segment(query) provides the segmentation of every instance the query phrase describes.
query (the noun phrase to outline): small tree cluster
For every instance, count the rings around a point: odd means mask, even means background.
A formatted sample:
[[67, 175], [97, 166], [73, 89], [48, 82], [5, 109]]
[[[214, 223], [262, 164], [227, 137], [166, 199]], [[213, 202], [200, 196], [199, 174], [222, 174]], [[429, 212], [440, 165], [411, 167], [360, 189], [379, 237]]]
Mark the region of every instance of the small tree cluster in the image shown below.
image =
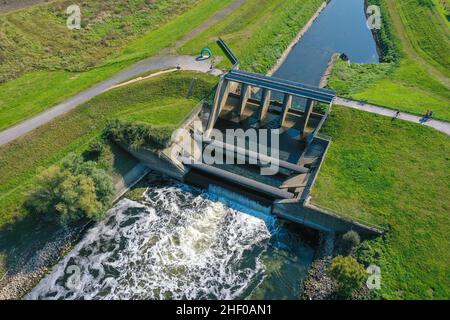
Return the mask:
[[96, 161], [100, 158], [100, 156], [105, 152], [106, 146], [105, 144], [102, 140], [96, 139], [90, 143], [88, 147], [85, 151], [83, 155], [85, 159]]
[[360, 243], [361, 242], [360, 237], [357, 232], [356, 232], [352, 230], [346, 233], [342, 236], [341, 245], [343, 252], [348, 255], [352, 253], [353, 251]]
[[85, 162], [82, 158], [72, 153], [63, 161], [61, 166], [52, 166], [42, 172], [38, 179], [37, 185], [28, 196], [27, 205], [28, 209], [33, 212], [41, 215], [48, 220], [56, 221], [62, 225], [66, 225], [71, 222], [76, 221], [84, 217], [99, 220], [103, 217], [111, 202], [114, 192], [114, 188], [112, 179], [104, 170], [97, 168], [95, 162], [89, 161]]
[[349, 257], [338, 256], [332, 260], [331, 266], [327, 269], [327, 273], [338, 283], [338, 294], [343, 297], [347, 298], [351, 296], [354, 292], [362, 288], [363, 283], [366, 278], [366, 272], [363, 266], [356, 261], [353, 257], [347, 256]]
[[130, 123], [114, 120], [108, 124], [104, 131], [104, 136], [114, 141], [121, 142], [135, 149], [145, 146], [156, 149], [164, 149], [170, 140], [173, 129], [172, 127], [163, 126], [159, 127], [141, 123]]

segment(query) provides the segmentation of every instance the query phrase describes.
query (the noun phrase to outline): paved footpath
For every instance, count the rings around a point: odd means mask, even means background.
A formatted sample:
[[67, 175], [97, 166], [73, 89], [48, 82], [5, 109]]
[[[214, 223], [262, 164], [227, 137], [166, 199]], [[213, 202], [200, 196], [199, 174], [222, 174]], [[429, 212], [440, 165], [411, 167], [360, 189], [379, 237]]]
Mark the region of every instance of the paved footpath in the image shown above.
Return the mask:
[[211, 72], [214, 74], [221, 72], [216, 69], [210, 70], [211, 61], [196, 61], [196, 57], [186, 56], [162, 56], [160, 57], [155, 57], [143, 60], [128, 68], [109, 79], [100, 83], [89, 89], [84, 91], [49, 109], [8, 129], [0, 132], [0, 146], [5, 144], [49, 122], [55, 118], [68, 112], [114, 86], [120, 83], [130, 79], [139, 74], [167, 68], [171, 68], [179, 66], [183, 70], [188, 70], [204, 72]]
[[[397, 111], [390, 109], [381, 107], [347, 99], [338, 97], [336, 97], [333, 103], [337, 105], [340, 105], [381, 115], [390, 117], [394, 117]], [[450, 135], [450, 123], [445, 121], [435, 120], [432, 119], [423, 124], [423, 125], [431, 127], [448, 135]], [[403, 112], [401, 112], [398, 118], [407, 121], [419, 124], [422, 117]]]

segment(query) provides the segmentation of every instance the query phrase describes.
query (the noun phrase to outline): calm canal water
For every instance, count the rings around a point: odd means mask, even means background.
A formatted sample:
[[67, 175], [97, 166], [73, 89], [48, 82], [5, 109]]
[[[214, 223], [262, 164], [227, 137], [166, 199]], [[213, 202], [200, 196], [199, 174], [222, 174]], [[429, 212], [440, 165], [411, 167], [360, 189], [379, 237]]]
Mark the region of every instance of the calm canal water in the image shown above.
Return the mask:
[[[51, 274], [42, 280], [25, 299], [274, 299], [298, 299], [301, 294], [301, 287], [313, 258], [316, 246], [312, 235], [291, 224], [278, 221], [269, 214], [269, 209], [237, 195], [216, 187], [203, 191], [171, 182], [162, 182], [148, 187], [144, 201], [136, 202], [124, 199], [109, 211], [108, 217], [89, 231], [82, 240], [53, 270]], [[317, 85], [333, 52], [345, 52], [353, 62], [378, 62], [378, 57], [374, 41], [365, 23], [363, 0], [333, 0], [278, 70], [276, 76], [311, 84]]]
[[331, 58], [334, 53], [345, 53], [353, 62], [366, 63], [374, 63], [379, 62], [376, 44], [371, 32], [368, 28], [366, 22], [364, 0], [332, 0], [304, 36], [293, 49], [283, 64], [273, 76], [312, 85], [319, 85], [321, 77], [324, 73]]

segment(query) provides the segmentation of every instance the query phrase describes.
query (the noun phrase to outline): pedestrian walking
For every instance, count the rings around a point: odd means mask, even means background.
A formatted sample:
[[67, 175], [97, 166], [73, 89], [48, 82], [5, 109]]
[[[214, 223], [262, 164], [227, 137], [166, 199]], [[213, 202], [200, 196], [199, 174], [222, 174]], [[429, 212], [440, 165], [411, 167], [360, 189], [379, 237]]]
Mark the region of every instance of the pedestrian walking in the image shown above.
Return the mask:
[[399, 118], [400, 114], [400, 112], [401, 111], [397, 110], [394, 117], [392, 118], [392, 122], [393, 121]]

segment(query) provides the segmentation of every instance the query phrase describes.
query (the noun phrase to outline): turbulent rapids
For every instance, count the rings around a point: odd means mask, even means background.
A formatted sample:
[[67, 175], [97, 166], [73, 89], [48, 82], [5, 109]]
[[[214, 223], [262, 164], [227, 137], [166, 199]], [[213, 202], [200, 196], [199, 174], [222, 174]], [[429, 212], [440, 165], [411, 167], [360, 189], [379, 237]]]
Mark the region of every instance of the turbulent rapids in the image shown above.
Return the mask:
[[296, 234], [264, 212], [266, 208], [233, 197], [233, 209], [227, 201], [227, 197], [233, 196], [218, 188], [211, 188], [209, 192], [204, 192], [179, 184], [165, 183], [156, 187], [150, 187], [145, 194], [145, 201], [140, 203], [125, 199], [110, 210], [107, 218], [88, 231], [84, 238], [26, 298], [33, 299], [198, 299], [269, 298], [273, 297], [294, 299], [300, 296], [301, 285], [314, 252], [312, 248], [302, 242]]

